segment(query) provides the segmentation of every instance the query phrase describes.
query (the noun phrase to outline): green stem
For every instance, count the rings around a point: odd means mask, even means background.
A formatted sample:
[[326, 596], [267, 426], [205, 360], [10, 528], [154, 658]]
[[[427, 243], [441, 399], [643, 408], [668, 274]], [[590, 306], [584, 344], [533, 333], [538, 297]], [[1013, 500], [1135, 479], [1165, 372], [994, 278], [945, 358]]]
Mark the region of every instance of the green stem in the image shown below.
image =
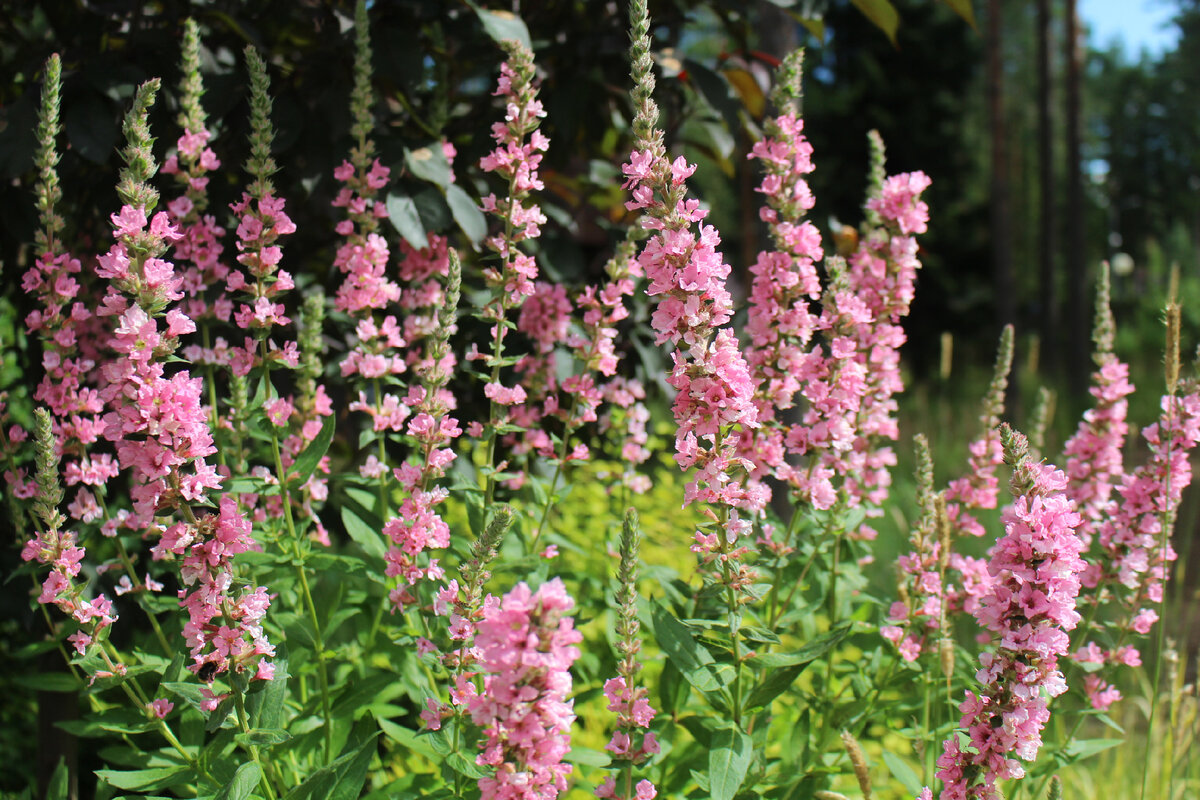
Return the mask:
[[922, 784], [929, 787], [932, 770], [931, 760], [934, 754], [936, 739], [930, 730], [931, 706], [929, 672], [922, 672], [923, 700], [922, 728], [925, 741], [924, 756], [922, 760]]
[[[378, 459], [383, 468], [378, 480], [378, 490], [380, 506], [380, 518], [386, 521], [389, 517], [389, 508], [387, 486], [387, 478], [386, 429], [378, 431], [377, 441]], [[374, 393], [377, 414], [382, 412], [382, 390], [381, 383], [377, 377], [374, 381]]]
[[[742, 676], [742, 663], [739, 631], [740, 619], [738, 598], [732, 585], [733, 579], [731, 560], [728, 556], [732, 545], [728, 538], [727, 532], [729, 517], [728, 506], [721, 505], [718, 515], [718, 533], [722, 557], [722, 574], [726, 588], [726, 600], [728, 607], [728, 620], [731, 649], [735, 674], [731, 689], [733, 700], [733, 721], [741, 730], [742, 704], [741, 692]], [[717, 430], [713, 451], [719, 451], [722, 445], [723, 431]]]
[[[1165, 601], [1166, 595], [1165, 591], [1160, 593], [1158, 614], [1159, 618], [1156, 640], [1157, 648], [1150, 700], [1150, 710], [1147, 727], [1147, 748], [1152, 740], [1159, 703], [1160, 684], [1165, 647]], [[1168, 437], [1166, 443], [1167, 451], [1165, 455], [1166, 471], [1164, 485], [1164, 493], [1165, 499], [1160, 521], [1160, 557], [1163, 569], [1163, 583], [1166, 582], [1168, 563], [1167, 555], [1173, 516], [1170, 508], [1171, 488], [1171, 463], [1170, 444], [1173, 437], [1172, 411], [1168, 416]], [[1140, 798], [1145, 800], [1151, 760], [1147, 751], [1143, 766]], [[1173, 390], [1169, 397], [1172, 402], [1175, 398]], [[1174, 405], [1171, 401], [1167, 407], [1173, 410]]]
[[[784, 559], [782, 555], [775, 559], [775, 563], [772, 565], [773, 579], [767, 603], [769, 626], [773, 627], [781, 612], [776, 609], [781, 607], [777, 605], [779, 590], [780, 572], [784, 565]], [[798, 507], [793, 507], [793, 512], [788, 524], [781, 546], [784, 552], [789, 547], [800, 515]], [[795, 588], [800, 580], [793, 585], [787, 599], [789, 603]]]
[[[303, 600], [312, 626], [317, 659], [323, 718], [324, 755], [327, 764], [333, 761], [333, 737], [330, 698], [325, 648], [321, 626], [303, 566], [303, 558], [291, 508], [290, 494], [287, 487], [287, 476], [283, 467], [278, 435], [271, 425], [271, 442], [276, 474], [279, 483], [288, 537]], [[271, 383], [266, 339], [261, 344], [264, 377], [267, 387], [268, 399], [275, 389]]]
[[[260, 767], [260, 782], [266, 793], [268, 800], [275, 800], [276, 796], [268, 772], [268, 766], [264, 764], [257, 746], [247, 743], [246, 748], [253, 762]], [[231, 678], [230, 683], [235, 706], [236, 715], [239, 726], [244, 734], [248, 734], [250, 730], [245, 707], [244, 698], [236, 681]]]
[[[497, 435], [496, 428], [499, 420], [498, 410], [501, 406], [493, 400], [490, 404], [487, 452], [487, 475], [484, 506], [485, 514], [490, 512], [494, 497], [495, 485], [495, 447]], [[499, 383], [501, 366], [500, 362], [503, 356], [503, 341], [506, 329], [506, 300], [503, 284], [495, 298], [498, 308], [498, 315], [495, 321], [496, 331], [493, 341], [491, 384]], [[501, 272], [502, 277], [508, 275], [511, 265], [514, 246], [512, 239], [514, 228], [510, 213], [505, 216], [505, 226], [503, 240], [506, 245]], [[509, 180], [507, 197], [511, 200], [516, 192], [517, 176], [515, 172]]]
[[[214, 782], [212, 777], [179, 741], [165, 721], [155, 716], [156, 723], [159, 731], [170, 745], [180, 754], [191, 768], [204, 778]], [[136, 681], [129, 679], [119, 683], [122, 690], [138, 709], [145, 711], [149, 702], [145, 697]], [[116, 664], [122, 660], [109, 642], [102, 642], [98, 652], [112, 672], [116, 673]]]
[[[120, 558], [133, 583], [135, 591], [144, 590], [145, 586], [137, 576], [131, 559], [119, 535], [115, 537]], [[172, 651], [155, 613], [148, 608], [142, 606], [150, 622], [152, 628], [164, 654], [169, 657]]]
[[574, 394], [567, 419], [568, 423], [564, 430], [559, 453], [547, 498], [541, 513], [539, 523], [530, 542], [530, 550], [532, 551], [540, 536], [547, 520], [550, 511], [554, 503], [554, 494], [557, 487], [557, 483], [567, 459], [567, 451], [570, 436], [574, 429], [570, 427], [570, 421], [574, 419], [578, 409], [579, 394]]

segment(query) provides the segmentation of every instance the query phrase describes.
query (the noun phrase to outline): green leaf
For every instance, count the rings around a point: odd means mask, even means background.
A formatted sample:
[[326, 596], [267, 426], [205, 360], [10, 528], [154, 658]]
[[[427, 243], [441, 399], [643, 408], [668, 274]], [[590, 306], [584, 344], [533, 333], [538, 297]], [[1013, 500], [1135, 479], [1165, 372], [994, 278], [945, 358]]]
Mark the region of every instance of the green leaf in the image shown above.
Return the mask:
[[889, 0], [851, 0], [852, 4], [872, 23], [886, 35], [893, 45], [897, 45], [896, 34], [899, 23], [899, 15], [895, 8]]
[[891, 751], [884, 749], [882, 753], [882, 758], [894, 778], [901, 783], [908, 794], [916, 797], [922, 790], [921, 780], [911, 766]]
[[201, 687], [195, 684], [183, 682], [164, 681], [160, 685], [160, 689], [170, 692], [199, 710], [200, 704], [205, 699], [201, 692]]
[[222, 488], [224, 492], [233, 494], [256, 493], [260, 493], [266, 485], [265, 481], [261, 478], [248, 476], [241, 476], [225, 481]]
[[674, 618], [659, 602], [653, 601], [652, 605], [652, 619], [655, 637], [668, 659], [675, 665], [686, 680], [703, 693], [717, 692], [730, 682], [730, 676], [717, 671], [713, 656], [694, 639], [687, 627]]
[[[274, 660], [274, 677], [263, 690], [252, 694], [247, 699], [247, 707], [249, 711], [251, 724], [256, 728], [267, 729], [278, 729], [282, 722], [284, 701], [287, 695], [288, 661], [279, 654]], [[278, 646], [282, 653], [282, 645]]]
[[365, 782], [369, 765], [375, 749], [376, 732], [368, 737], [356, 748], [344, 754], [330, 764], [315, 771], [304, 782], [287, 793], [284, 800], [353, 800], [358, 797]]
[[59, 672], [41, 673], [32, 672], [13, 676], [13, 682], [20, 687], [43, 692], [57, 692], [66, 693], [75, 692], [82, 688], [82, 683], [71, 674]]
[[452, 752], [445, 760], [445, 764], [458, 773], [470, 779], [475, 780], [485, 777], [490, 777], [493, 773], [489, 770], [476, 764], [474, 760], [468, 758], [459, 752]]
[[1114, 738], [1106, 738], [1104, 739], [1090, 739], [1084, 740], [1076, 739], [1070, 742], [1065, 751], [1067, 756], [1072, 760], [1082, 760], [1103, 751], [1123, 744], [1124, 739]]
[[205, 723], [205, 730], [210, 733], [217, 731], [223, 726], [233, 709], [233, 696], [229, 696], [219, 702], [218, 706], [211, 712], [209, 712]]
[[422, 736], [384, 717], [376, 715], [376, 720], [386, 737], [399, 744], [407, 750], [423, 756], [431, 761], [437, 761], [437, 754], [426, 736]]
[[804, 669], [806, 665], [793, 665], [793, 666], [777, 669], [770, 671], [763, 680], [754, 687], [745, 701], [745, 710], [766, 709], [774, 699], [791, 687], [795, 680]]
[[846, 622], [840, 624], [823, 634], [811, 640], [795, 651], [790, 653], [768, 653], [756, 656], [750, 660], [752, 664], [759, 667], [772, 668], [787, 667], [807, 664], [823, 655], [842, 641], [851, 631], [852, 623]]
[[525, 24], [519, 16], [507, 11], [489, 11], [481, 8], [473, 2], [467, 1], [480, 19], [485, 31], [495, 42], [500, 43], [507, 40], [516, 40], [532, 51], [531, 37]]
[[440, 231], [445, 230], [451, 226], [452, 220], [450, 210], [445, 197], [445, 187], [430, 185], [414, 194], [413, 199], [425, 230]]
[[732, 800], [744, 780], [752, 759], [752, 743], [749, 737], [731, 722], [725, 722], [713, 732], [709, 753], [709, 773], [710, 795], [713, 800]]
[[606, 752], [580, 746], [574, 744], [566, 758], [569, 763], [600, 768], [608, 768], [612, 763], [612, 757]]
[[269, 748], [287, 741], [292, 738], [291, 734], [281, 729], [260, 729], [251, 729], [244, 733], [235, 734], [235, 741], [242, 745], [263, 748]]
[[405, 164], [409, 171], [415, 176], [445, 189], [451, 184], [452, 174], [450, 164], [446, 159], [440, 143], [436, 142], [414, 150], [405, 149]]
[[91, 738], [101, 738], [111, 733], [128, 734], [137, 734], [156, 729], [158, 725], [144, 714], [129, 708], [115, 708], [104, 712], [89, 715], [84, 719], [66, 720], [55, 723], [58, 727], [76, 736]]
[[296, 458], [289, 471], [288, 480], [297, 485], [303, 484], [313, 473], [328, 450], [333, 438], [336, 426], [336, 416], [331, 414], [324, 419], [321, 430]]
[[941, 0], [973, 28], [977, 28], [977, 25], [973, 9], [972, 0]]
[[486, 515], [484, 505], [484, 492], [468, 491], [465, 495], [469, 528], [477, 540], [483, 533], [486, 522]]
[[825, 25], [822, 18], [796, 14], [792, 14], [793, 18], [798, 22], [819, 42], [824, 43], [825, 39]]
[[486, 219], [476, 202], [457, 184], [450, 184], [446, 189], [446, 200], [454, 220], [459, 227], [474, 245], [482, 242], [487, 234], [487, 224]]
[[334, 634], [346, 621], [362, 612], [361, 608], [354, 606], [345, 606], [340, 608], [331, 615], [324, 627], [323, 636], [326, 641], [332, 640]]
[[396, 685], [395, 675], [389, 673], [378, 673], [363, 680], [355, 681], [334, 701], [333, 716], [349, 716], [374, 703], [391, 699], [403, 691], [402, 687]]
[[246, 800], [262, 780], [261, 768], [256, 764], [251, 762], [242, 764], [227, 784], [214, 796], [214, 800]]
[[1105, 713], [1099, 712], [1093, 715], [1098, 720], [1124, 736], [1126, 732], [1122, 726], [1121, 726]]
[[729, 132], [739, 130], [739, 115], [741, 111], [741, 103], [730, 83], [724, 75], [710, 69], [703, 64], [692, 59], [685, 59], [683, 63], [687, 74], [700, 97], [721, 117], [728, 129], [727, 136], [731, 150], [733, 136]]
[[92, 685], [93, 690], [97, 691], [101, 691], [116, 687], [128, 680], [140, 675], [157, 671], [155, 667], [143, 664], [134, 666], [127, 667], [125, 672], [121, 674], [115, 674], [107, 677], [97, 678]]
[[390, 193], [386, 200], [386, 207], [389, 221], [411, 246], [418, 250], [428, 247], [428, 239], [415, 204], [410, 196], [398, 193]]
[[328, 570], [347, 575], [364, 573], [368, 570], [366, 563], [359, 557], [352, 555], [341, 555], [325, 552], [316, 552], [305, 559], [305, 564], [318, 572]]
[[359, 544], [368, 555], [380, 560], [384, 558], [386, 551], [380, 533], [377, 529], [366, 522], [348, 505], [343, 505], [341, 512], [341, 518], [348, 534], [353, 541]]
[[191, 772], [190, 768], [185, 766], [167, 767], [127, 771], [105, 770], [97, 770], [95, 774], [104, 782], [118, 789], [137, 790], [149, 790], [158, 789], [182, 782], [190, 776]]
[[46, 800], [68, 800], [69, 778], [69, 771], [65, 761], [65, 757], [60, 757], [59, 761], [52, 775], [46, 791]]

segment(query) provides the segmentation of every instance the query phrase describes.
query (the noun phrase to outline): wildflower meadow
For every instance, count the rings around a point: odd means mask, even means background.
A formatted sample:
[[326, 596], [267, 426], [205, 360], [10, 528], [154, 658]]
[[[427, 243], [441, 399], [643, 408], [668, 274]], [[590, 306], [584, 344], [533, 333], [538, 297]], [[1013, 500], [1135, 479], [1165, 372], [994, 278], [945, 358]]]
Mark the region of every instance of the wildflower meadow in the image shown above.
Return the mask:
[[[962, 434], [951, 459], [904, 415], [906, 319], [921, 283], [924, 233], [938, 222], [924, 171], [890, 172], [882, 137], [872, 133], [860, 215], [834, 244], [807, 179], [822, 160], [806, 137], [800, 50], [777, 65], [759, 137], [748, 146], [760, 252], [734, 270], [697, 170], [660, 123], [655, 74], [664, 69], [645, 0], [629, 4], [628, 82], [618, 89], [631, 120], [602, 188], [618, 198], [596, 281], [579, 283], [553, 267], [541, 240], [556, 183], [542, 173], [544, 154], [573, 143], [548, 136], [536, 47], [519, 18], [468, 6], [493, 41], [490, 118], [475, 121], [487, 154], [468, 163], [452, 140], [433, 138], [392, 159], [375, 144], [386, 118], [372, 74], [371, 9], [362, 1], [342, 41], [354, 51], [354, 84], [345, 88], [352, 146], [319, 166], [335, 186], [325, 229], [297, 230], [297, 199], [281, 193], [271, 78], [282, 66], [248, 45], [236, 68], [249, 87], [249, 158], [238, 164], [208, 114], [201, 26], [187, 20], [175, 73], [142, 83], [125, 99], [121, 169], [106, 207], [81, 205], [60, 178], [63, 61], [52, 55], [41, 73], [33, 192], [39, 228], [19, 281], [30, 306], [2, 357], [32, 379], [1, 406], [4, 498], [15, 568], [4, 578], [27, 612], [10, 666], [27, 698], [7, 719], [29, 743], [51, 697], [74, 708], [53, 727], [56, 769], [39, 783], [27, 765], [14, 797], [312, 798], [615, 798], [1009, 800], [1111, 796], [1090, 772], [1107, 760], [1125, 763], [1127, 797], [1196, 797], [1200, 775], [1189, 756], [1197, 705], [1168, 617], [1176, 525], [1200, 434], [1200, 386], [1174, 294], [1165, 306], [1160, 377], [1137, 388], [1156, 417], [1132, 419], [1130, 357], [1119, 353], [1106, 266], [1095, 277], [1091, 404], [1062, 446], [1050, 448], [1051, 394], [1018, 418], [1007, 410], [1016, 330], [1000, 335], [990, 384], [931, 423]], [[292, 237], [322, 238], [332, 259], [317, 265]], [[393, 188], [402, 177], [428, 189], [423, 206]], [[167, 104], [176, 128], [151, 130], [152, 110]]]

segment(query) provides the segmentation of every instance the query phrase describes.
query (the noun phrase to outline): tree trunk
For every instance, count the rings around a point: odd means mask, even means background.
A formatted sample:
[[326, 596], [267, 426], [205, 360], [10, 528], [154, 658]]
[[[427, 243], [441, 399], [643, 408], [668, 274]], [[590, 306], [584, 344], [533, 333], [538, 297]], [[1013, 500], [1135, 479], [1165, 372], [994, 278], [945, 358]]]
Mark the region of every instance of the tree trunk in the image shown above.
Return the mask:
[[[1016, 302], [1012, 263], [1012, 241], [1009, 176], [1010, 169], [1004, 103], [1001, 0], [988, 0], [988, 27], [986, 41], [987, 63], [988, 110], [991, 135], [991, 161], [990, 214], [992, 264], [998, 329], [1016, 322]], [[1015, 369], [1010, 379], [1009, 398], [1018, 397]], [[1008, 406], [1012, 411], [1012, 402]]]
[[1066, 0], [1066, 51], [1067, 69], [1066, 92], [1067, 203], [1066, 210], [1067, 318], [1067, 375], [1072, 396], [1080, 397], [1086, 389], [1088, 376], [1089, 306], [1086, 295], [1087, 276], [1086, 272], [1082, 166], [1080, 150], [1081, 90], [1082, 56], [1076, 5], [1076, 0]]
[[1055, 196], [1056, 187], [1053, 154], [1053, 122], [1051, 114], [1052, 77], [1050, 63], [1051, 41], [1051, 15], [1050, 0], [1038, 0], [1037, 16], [1038, 34], [1038, 163], [1040, 198], [1039, 236], [1038, 247], [1040, 282], [1041, 354], [1042, 375], [1055, 375], [1061, 362], [1059, 342], [1059, 305], [1056, 266], [1057, 234], [1057, 220]]

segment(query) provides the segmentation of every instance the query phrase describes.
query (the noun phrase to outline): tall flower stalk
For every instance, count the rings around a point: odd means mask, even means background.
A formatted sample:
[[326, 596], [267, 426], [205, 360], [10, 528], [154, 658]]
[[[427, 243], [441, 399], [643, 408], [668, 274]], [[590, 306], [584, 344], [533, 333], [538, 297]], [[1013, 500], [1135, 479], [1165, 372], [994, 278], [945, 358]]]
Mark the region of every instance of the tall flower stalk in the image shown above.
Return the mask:
[[491, 372], [483, 391], [490, 402], [489, 420], [485, 429], [477, 431], [472, 435], [483, 435], [487, 442], [485, 461], [485, 507], [490, 506], [497, 482], [497, 473], [507, 466], [507, 462], [496, 463], [498, 436], [512, 428], [510, 408], [524, 404], [528, 395], [521, 384], [507, 385], [502, 381], [504, 367], [516, 363], [518, 359], [505, 356], [505, 339], [512, 322], [508, 317], [509, 312], [520, 308], [528, 297], [534, 294], [538, 268], [535, 258], [518, 248], [519, 243], [540, 237], [540, 228], [546, 219], [539, 206], [529, 201], [531, 193], [545, 188], [537, 171], [549, 141], [538, 129], [546, 111], [538, 99], [533, 54], [517, 41], [504, 42], [508, 58], [501, 66], [501, 74], [495, 94], [503, 99], [505, 106], [505, 121], [493, 123], [492, 134], [497, 146], [479, 163], [484, 172], [493, 172], [507, 180], [507, 194], [499, 199], [493, 192], [483, 199], [483, 210], [501, 220], [502, 230], [486, 239], [486, 245], [499, 263], [484, 270], [484, 277], [492, 297], [482, 308], [481, 318], [491, 325], [492, 347], [489, 355], [480, 357]]
[[1075, 607], [1083, 544], [1075, 531], [1081, 520], [1066, 492], [1068, 477], [1051, 465], [1032, 462], [1025, 437], [1002, 424], [1000, 431], [1005, 462], [1013, 468], [1011, 486], [1015, 502], [1003, 515], [1004, 534], [991, 550], [989, 570], [996, 577], [974, 616], [991, 634], [997, 646], [981, 655], [977, 678], [983, 685], [982, 692], [967, 691], [959, 724], [966, 733], [966, 741], [955, 735], [945, 741], [937, 775], [943, 781], [942, 800], [995, 800], [1000, 797], [996, 782], [1025, 776], [1019, 760], [1034, 761], [1042, 744], [1041, 733], [1049, 716], [1048, 701], [1068, 688], [1058, 667], [1058, 658], [1068, 653], [1069, 633], [1081, 619]]
[[741, 680], [740, 609], [754, 574], [737, 560], [749, 549], [741, 540], [751, 524], [742, 514], [759, 511], [766, 497], [748, 490], [744, 480], [754, 465], [737, 453], [743, 431], [758, 425], [753, 382], [735, 336], [725, 325], [732, 319], [732, 298], [725, 284], [731, 270], [717, 250], [721, 237], [712, 225], [700, 225], [697, 234], [692, 228], [707, 216], [697, 200], [688, 198], [686, 180], [696, 169], [682, 157], [669, 162], [657, 127], [658, 111], [652, 98], [653, 82], [647, 3], [638, 0], [631, 5], [631, 50], [635, 147], [623, 169], [632, 199], [626, 202], [627, 209], [641, 212], [640, 225], [652, 234], [637, 257], [648, 282], [647, 294], [657, 300], [651, 319], [658, 345], [671, 343], [673, 367], [667, 381], [676, 391], [673, 413], [676, 425], [676, 463], [692, 475], [685, 488], [685, 504], [699, 501], [713, 508], [713, 523], [695, 532], [693, 548], [707, 565], [714, 565], [715, 579], [725, 586], [730, 642], [737, 675], [732, 688], [734, 722], [741, 725]]
[[484, 729], [485, 742], [476, 764], [495, 769], [491, 776], [478, 779], [482, 800], [552, 800], [567, 789], [567, 777], [574, 767], [564, 760], [569, 751], [573, 704], [568, 699], [572, 685], [570, 666], [581, 654], [576, 646], [582, 639], [569, 614], [575, 604], [557, 577], [532, 592], [523, 581], [501, 599], [488, 598], [474, 641], [485, 676], [481, 692], [468, 701], [472, 720]]
[[636, 512], [631, 508], [626, 512], [620, 540], [620, 559], [617, 577], [618, 622], [616, 627], [618, 651], [621, 657], [617, 666], [617, 675], [604, 683], [604, 695], [608, 702], [608, 710], [616, 714], [617, 726], [606, 748], [619, 767], [616, 775], [610, 774], [595, 792], [596, 797], [618, 800], [649, 800], [658, 794], [650, 779], [642, 779], [634, 786], [634, 768], [647, 762], [660, 749], [655, 735], [647, 730], [657, 711], [649, 703], [648, 690], [638, 681], [642, 666], [637, 657], [641, 649], [640, 626], [637, 616], [637, 581], [639, 552], [642, 536]]

